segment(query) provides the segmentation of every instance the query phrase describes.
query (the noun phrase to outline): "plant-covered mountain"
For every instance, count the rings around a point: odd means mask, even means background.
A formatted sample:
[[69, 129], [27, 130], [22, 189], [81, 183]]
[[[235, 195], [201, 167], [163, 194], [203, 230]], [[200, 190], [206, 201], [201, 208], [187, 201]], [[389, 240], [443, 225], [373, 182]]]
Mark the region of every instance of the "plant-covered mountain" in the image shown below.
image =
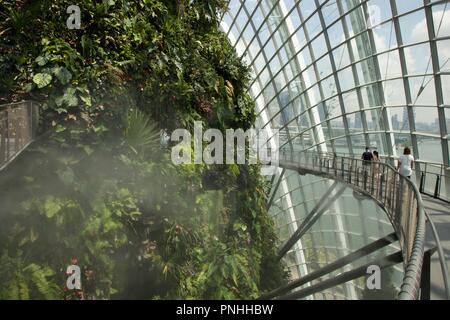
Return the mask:
[[[250, 128], [255, 122], [255, 106], [246, 92], [250, 73], [218, 28], [218, 17], [226, 8], [223, 0], [180, 0], [176, 1], [134, 0], [76, 1], [81, 10], [81, 29], [69, 30], [66, 25], [67, 9], [74, 1], [54, 0], [2, 0], [0, 6], [0, 103], [30, 99], [40, 102], [42, 136], [0, 176], [0, 299], [138, 298], [143, 299], [171, 298], [216, 299], [252, 298], [281, 284], [287, 276], [275, 258], [276, 239], [273, 224], [265, 208], [266, 185], [256, 165], [173, 165], [170, 160], [170, 144], [161, 143], [161, 132], [169, 133], [176, 128], [191, 128], [194, 121], [202, 121], [204, 128]], [[78, 264], [82, 270], [82, 291], [65, 290], [67, 265]]]

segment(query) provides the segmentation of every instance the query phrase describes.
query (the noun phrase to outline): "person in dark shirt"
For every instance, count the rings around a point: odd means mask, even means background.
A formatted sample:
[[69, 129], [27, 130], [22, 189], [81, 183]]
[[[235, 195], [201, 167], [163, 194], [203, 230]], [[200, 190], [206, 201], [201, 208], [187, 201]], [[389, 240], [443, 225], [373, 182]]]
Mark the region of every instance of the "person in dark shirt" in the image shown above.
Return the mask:
[[362, 155], [362, 160], [364, 160], [363, 164], [364, 163], [366, 165], [370, 165], [372, 160], [374, 158], [372, 153], [369, 148], [370, 147], [366, 147], [366, 149], [364, 153]]

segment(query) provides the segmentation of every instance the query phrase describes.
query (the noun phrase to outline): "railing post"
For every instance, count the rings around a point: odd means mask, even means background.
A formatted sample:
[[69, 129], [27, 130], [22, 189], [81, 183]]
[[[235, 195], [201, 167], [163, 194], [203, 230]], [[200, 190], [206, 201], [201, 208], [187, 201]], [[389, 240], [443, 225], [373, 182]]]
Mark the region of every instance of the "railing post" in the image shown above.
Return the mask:
[[400, 175], [397, 176], [394, 176], [394, 179], [399, 179], [399, 183], [397, 184], [395, 180], [394, 182], [395, 192], [393, 193], [397, 196], [396, 197], [394, 204], [394, 211], [396, 215], [396, 221], [398, 225], [401, 225], [401, 217], [402, 211], [401, 211], [403, 196], [403, 192], [404, 185], [403, 187], [404, 182], [403, 177]]
[[333, 163], [334, 175], [337, 176], [337, 166], [336, 159], [336, 155], [334, 152], [333, 157]]
[[352, 177], [353, 163], [353, 159], [352, 159], [349, 166], [348, 175], [348, 183], [350, 183], [351, 185]]
[[6, 161], [4, 162], [8, 162], [10, 157], [10, 142], [9, 125], [9, 121], [10, 107], [7, 107], [5, 113], [6, 111], [6, 118], [5, 122], [6, 134], [5, 133], [6, 141]]
[[368, 175], [367, 168], [365, 168], [363, 175], [363, 186], [365, 191], [367, 191], [367, 185]]
[[436, 175], [437, 179], [436, 177], [436, 182], [434, 194], [434, 198], [438, 199], [439, 197], [439, 192], [440, 176], [438, 175]]
[[7, 119], [2, 117], [2, 112], [0, 111], [0, 156], [0, 165], [4, 165], [2, 164], [6, 162], [6, 131], [5, 126], [6, 120]]
[[433, 254], [435, 249], [433, 249], [425, 251], [423, 259], [422, 269], [421, 276], [421, 285], [420, 296], [421, 300], [430, 300], [431, 298], [431, 257]]
[[356, 186], [360, 187], [359, 186], [359, 173], [357, 168], [356, 171], [355, 178], [356, 180], [355, 182]]
[[379, 189], [378, 193], [377, 198], [380, 197], [378, 198], [382, 199], [383, 183], [384, 177], [384, 173], [381, 173], [379, 178], [380, 180]]
[[391, 188], [391, 184], [390, 177], [392, 181], [392, 178], [389, 174], [389, 170], [386, 169], [386, 167], [384, 167], [383, 170], [384, 173], [383, 174], [385, 177], [385, 186], [384, 199], [384, 203], [388, 203], [388, 193], [392, 191], [389, 190], [393, 188]]
[[[398, 199], [399, 197], [398, 190], [400, 186], [398, 184], [402, 184], [402, 180], [400, 176], [396, 174], [394, 174], [392, 178], [393, 179], [392, 186], [392, 190], [390, 196], [392, 197], [391, 200], [391, 205], [392, 209], [391, 210], [395, 215], [395, 220], [398, 226], [398, 215], [399, 217], [398, 208], [398, 204], [399, 200]], [[397, 185], [397, 178], [399, 179], [398, 183]]]
[[33, 139], [33, 104], [34, 103], [30, 102], [29, 101], [27, 110], [28, 112], [28, 130], [30, 139]]
[[424, 188], [425, 176], [424, 172], [421, 172], [420, 184], [419, 189], [420, 193], [424, 193]]
[[[371, 184], [371, 188], [370, 193], [373, 195], [375, 192], [375, 181], [377, 172], [375, 172], [379, 170], [379, 164], [380, 163], [373, 163], [372, 165]], [[376, 167], [377, 165], [378, 167]]]

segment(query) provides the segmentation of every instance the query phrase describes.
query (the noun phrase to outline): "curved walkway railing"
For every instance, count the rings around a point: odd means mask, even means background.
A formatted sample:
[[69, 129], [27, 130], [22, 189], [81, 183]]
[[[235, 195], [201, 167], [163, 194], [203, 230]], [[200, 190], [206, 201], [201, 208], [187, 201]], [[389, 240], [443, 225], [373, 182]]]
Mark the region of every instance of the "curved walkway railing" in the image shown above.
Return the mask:
[[32, 101], [23, 101], [25, 102], [11, 103], [13, 104], [0, 105], [0, 171], [2, 170], [18, 156], [35, 138], [37, 134], [39, 112], [38, 109], [38, 105]]
[[440, 238], [434, 223], [433, 222], [430, 216], [427, 211], [428, 210], [424, 210], [425, 215], [428, 222], [430, 226], [431, 232], [436, 243], [436, 249], [438, 253], [438, 255], [439, 261], [443, 276], [445, 293], [447, 300], [450, 300], [450, 275], [445, 257], [444, 251], [441, 244]]
[[375, 200], [387, 213], [399, 240], [402, 251], [405, 273], [398, 299], [418, 299], [420, 294], [421, 275], [424, 252], [425, 236], [425, 214], [421, 196], [417, 186], [407, 178], [402, 176], [390, 165], [378, 162], [366, 162], [360, 159], [313, 152], [293, 152], [286, 150], [280, 152], [280, 167], [295, 170], [302, 174], [309, 174], [318, 175], [344, 183]]
[[[448, 203], [450, 203], [450, 168], [441, 163], [416, 159], [413, 171], [418, 183], [420, 182], [419, 190], [421, 194], [425, 194]], [[380, 158], [381, 162], [389, 164], [395, 164], [399, 157], [382, 155]], [[341, 157], [356, 158], [360, 156], [353, 153], [342, 153], [338, 152], [337, 155]], [[321, 152], [323, 154], [330, 154]]]

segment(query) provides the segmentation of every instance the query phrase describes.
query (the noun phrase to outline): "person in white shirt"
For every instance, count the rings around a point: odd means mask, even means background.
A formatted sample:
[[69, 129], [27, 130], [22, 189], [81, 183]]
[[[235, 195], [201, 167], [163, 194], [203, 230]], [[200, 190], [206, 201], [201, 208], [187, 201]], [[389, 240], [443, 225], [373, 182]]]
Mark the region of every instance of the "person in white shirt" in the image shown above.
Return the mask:
[[401, 175], [411, 178], [412, 173], [412, 169], [414, 165], [414, 158], [411, 154], [411, 152], [410, 148], [406, 147], [404, 149], [404, 154], [399, 157], [397, 169]]

